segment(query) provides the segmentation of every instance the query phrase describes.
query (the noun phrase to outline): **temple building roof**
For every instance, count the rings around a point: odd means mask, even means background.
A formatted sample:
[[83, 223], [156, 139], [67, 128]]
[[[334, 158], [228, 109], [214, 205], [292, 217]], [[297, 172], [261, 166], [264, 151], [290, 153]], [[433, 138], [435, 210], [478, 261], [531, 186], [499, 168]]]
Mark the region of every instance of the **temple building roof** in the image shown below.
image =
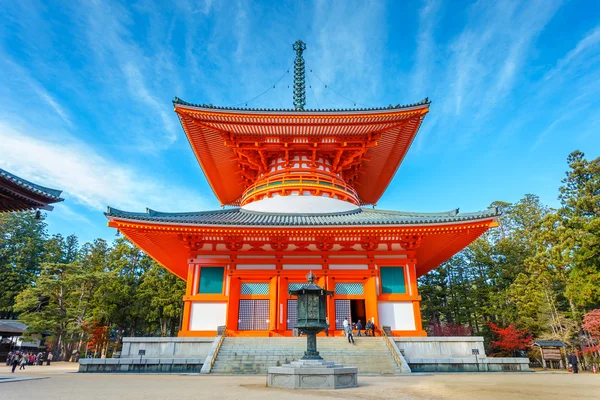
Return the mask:
[[187, 137], [212, 189], [222, 205], [238, 205], [245, 190], [268, 170], [268, 161], [277, 157], [285, 158], [291, 152], [310, 152], [315, 158], [324, 155], [333, 160], [331, 168], [356, 190], [360, 204], [376, 204], [390, 183], [409, 148], [431, 104], [428, 99], [411, 105], [359, 110], [295, 110], [239, 109], [189, 103], [177, 98], [173, 103]]
[[497, 219], [500, 214], [497, 208], [471, 213], [460, 213], [457, 209], [446, 212], [434, 213], [402, 212], [363, 208], [348, 212], [321, 214], [286, 214], [250, 211], [238, 208], [200, 212], [178, 213], [167, 213], [151, 210], [137, 213], [123, 211], [109, 207], [106, 215], [109, 220], [109, 225], [117, 229], [169, 270], [183, 279], [187, 276], [187, 264], [193, 244], [188, 243], [187, 237], [200, 237], [221, 242], [235, 238], [243, 240], [254, 237], [295, 237], [310, 241], [322, 237], [351, 237], [353, 245], [361, 246], [359, 237], [381, 238], [400, 235], [420, 241], [416, 251], [417, 275], [421, 276], [447, 260], [497, 223]]
[[49, 204], [63, 201], [64, 199], [60, 197], [62, 191], [45, 187], [31, 182], [19, 177], [0, 168], [0, 212], [17, 211], [21, 211], [35, 209], [40, 209], [53, 210]]
[[305, 113], [326, 113], [331, 112], [335, 113], [346, 112], [350, 113], [376, 111], [406, 109], [431, 104], [428, 98], [426, 98], [416, 103], [401, 105], [403, 104], [391, 105], [384, 107], [352, 108], [342, 109], [297, 109], [289, 108], [283, 109], [261, 108], [236, 107], [226, 106], [216, 106], [212, 104], [198, 104], [187, 102], [175, 96], [173, 103], [175, 105], [179, 105], [210, 109], [229, 111], [267, 112], [282, 112]]
[[110, 218], [144, 222], [171, 224], [180, 224], [210, 226], [233, 226], [264, 227], [277, 226], [286, 227], [307, 226], [375, 226], [416, 225], [456, 223], [494, 218], [500, 215], [497, 208], [490, 208], [483, 211], [468, 213], [460, 213], [458, 209], [452, 210], [447, 212], [429, 213], [390, 211], [366, 208], [360, 208], [354, 211], [324, 214], [287, 214], [249, 211], [238, 208], [208, 211], [181, 213], [168, 213], [147, 209], [145, 213], [137, 212], [128, 212], [109, 207], [105, 215]]

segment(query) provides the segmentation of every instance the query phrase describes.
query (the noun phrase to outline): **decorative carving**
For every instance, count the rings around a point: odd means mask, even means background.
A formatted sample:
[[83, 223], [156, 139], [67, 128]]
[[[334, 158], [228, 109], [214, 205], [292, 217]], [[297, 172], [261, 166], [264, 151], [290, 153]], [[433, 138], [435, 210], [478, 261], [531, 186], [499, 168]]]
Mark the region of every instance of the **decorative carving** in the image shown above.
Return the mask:
[[380, 237], [374, 236], [365, 236], [361, 238], [361, 245], [364, 250], [371, 251], [376, 250], [380, 242]]
[[244, 243], [243, 242], [242, 238], [238, 237], [229, 237], [225, 239], [225, 244], [228, 250], [232, 251], [236, 251], [241, 249], [242, 248]]

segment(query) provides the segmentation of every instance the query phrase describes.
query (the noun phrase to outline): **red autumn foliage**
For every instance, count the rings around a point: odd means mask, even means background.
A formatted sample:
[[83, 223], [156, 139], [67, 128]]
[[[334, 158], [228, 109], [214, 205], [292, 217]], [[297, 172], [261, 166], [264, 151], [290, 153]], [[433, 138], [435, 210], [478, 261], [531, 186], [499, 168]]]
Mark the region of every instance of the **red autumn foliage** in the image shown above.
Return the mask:
[[533, 335], [527, 333], [526, 330], [519, 330], [512, 324], [502, 329], [490, 321], [489, 325], [493, 333], [497, 336], [498, 340], [492, 340], [490, 343], [494, 350], [497, 350], [499, 355], [508, 355], [512, 356], [515, 352], [527, 349], [531, 344], [533, 337]]
[[583, 320], [583, 326], [582, 324], [583, 329], [590, 333], [595, 339], [600, 339], [600, 309], [595, 309], [585, 314]]
[[453, 323], [445, 323], [437, 321], [429, 323], [428, 329], [429, 333], [433, 336], [472, 336], [472, 328], [457, 324]]

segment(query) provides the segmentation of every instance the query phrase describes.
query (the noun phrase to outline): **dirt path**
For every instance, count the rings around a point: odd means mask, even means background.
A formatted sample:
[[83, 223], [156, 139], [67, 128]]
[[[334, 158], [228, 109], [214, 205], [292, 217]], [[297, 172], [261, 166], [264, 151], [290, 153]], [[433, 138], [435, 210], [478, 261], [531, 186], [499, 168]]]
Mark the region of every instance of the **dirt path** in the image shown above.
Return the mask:
[[0, 383], [0, 399], [28, 398], [59, 399], [101, 399], [106, 400], [114, 398], [137, 399], [172, 399], [183, 400], [204, 398], [257, 400], [282, 398], [286, 400], [327, 398], [336, 399], [445, 399], [500, 399], [504, 400], [535, 399], [600, 398], [600, 375], [540, 372], [530, 373], [462, 374], [413, 375], [394, 377], [359, 377], [360, 388], [332, 391], [299, 391], [265, 388], [265, 377], [249, 376], [150, 375], [124, 374], [75, 374], [77, 366], [73, 364], [57, 363], [52, 366], [29, 367], [24, 371], [18, 371], [13, 375], [8, 367], [0, 366], [0, 377], [48, 377], [44, 379]]

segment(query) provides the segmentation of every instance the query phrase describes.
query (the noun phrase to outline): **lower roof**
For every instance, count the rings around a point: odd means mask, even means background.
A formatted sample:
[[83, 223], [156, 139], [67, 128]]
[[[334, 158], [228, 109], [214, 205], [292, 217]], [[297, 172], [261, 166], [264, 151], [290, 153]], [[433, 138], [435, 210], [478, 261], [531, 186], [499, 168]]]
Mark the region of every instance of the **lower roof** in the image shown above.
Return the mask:
[[498, 209], [494, 208], [474, 213], [461, 213], [457, 210], [439, 213], [418, 213], [391, 211], [364, 208], [349, 212], [322, 214], [283, 214], [247, 211], [239, 208], [212, 211], [185, 213], [166, 213], [148, 210], [144, 213], [126, 212], [109, 207], [106, 215], [110, 221], [109, 225], [116, 228], [134, 243], [170, 271], [185, 280], [187, 276], [187, 267], [191, 249], [183, 237], [194, 231], [209, 232], [210, 237], [215, 232], [220, 232], [216, 236], [243, 236], [245, 231], [253, 231], [252, 236], [263, 230], [266, 235], [272, 235], [274, 230], [279, 235], [298, 235], [301, 230], [311, 231], [318, 230], [326, 235], [345, 227], [351, 232], [358, 229], [361, 235], [381, 235], [388, 229], [412, 232], [422, 238], [416, 250], [417, 268], [417, 277], [425, 274], [435, 268], [461, 250], [490, 228], [499, 215]]
[[250, 211], [239, 208], [234, 208], [211, 211], [173, 213], [161, 212], [149, 209], [145, 212], [128, 212], [109, 207], [105, 215], [110, 219], [115, 219], [154, 223], [182, 225], [217, 226], [239, 226], [258, 227], [291, 226], [295, 227], [304, 226], [308, 227], [317, 226], [323, 227], [332, 226], [381, 226], [420, 225], [468, 222], [499, 217], [500, 213], [497, 208], [490, 208], [482, 211], [469, 213], [460, 213], [458, 209], [445, 212], [433, 213], [428, 213], [393, 211], [365, 208], [345, 212], [317, 214], [291, 214], [260, 212]]

